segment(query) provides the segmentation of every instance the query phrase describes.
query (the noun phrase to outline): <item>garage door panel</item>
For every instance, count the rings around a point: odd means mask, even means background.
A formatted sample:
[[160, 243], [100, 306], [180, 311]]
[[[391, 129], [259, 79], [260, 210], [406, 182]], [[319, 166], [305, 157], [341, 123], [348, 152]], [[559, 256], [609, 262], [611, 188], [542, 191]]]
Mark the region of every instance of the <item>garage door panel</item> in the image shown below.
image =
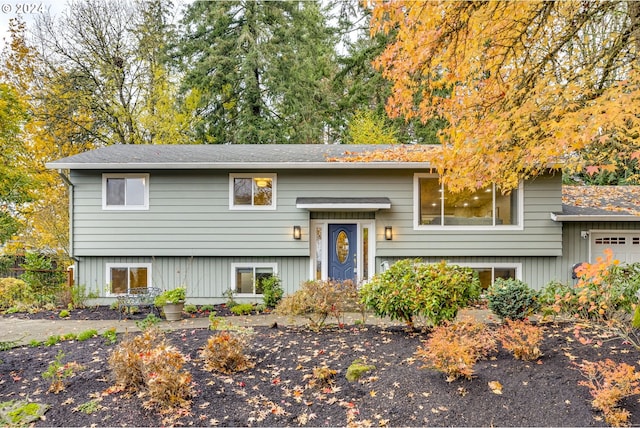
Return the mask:
[[617, 231], [613, 232], [592, 232], [591, 237], [590, 258], [592, 262], [596, 261], [598, 257], [605, 258], [605, 249], [610, 248], [613, 252], [613, 257], [623, 263], [631, 263], [640, 262], [640, 234], [636, 231], [632, 232]]

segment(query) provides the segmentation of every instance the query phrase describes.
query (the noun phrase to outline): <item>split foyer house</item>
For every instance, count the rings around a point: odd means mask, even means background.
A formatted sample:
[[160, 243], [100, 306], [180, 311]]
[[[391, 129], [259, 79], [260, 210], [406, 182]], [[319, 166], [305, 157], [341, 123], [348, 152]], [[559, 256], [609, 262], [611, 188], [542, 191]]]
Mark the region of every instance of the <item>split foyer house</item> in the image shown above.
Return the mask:
[[313, 145], [113, 145], [51, 162], [47, 166], [62, 173], [70, 188], [70, 235], [75, 281], [101, 296], [97, 303], [109, 303], [113, 297], [135, 287], [150, 286], [168, 289], [186, 284], [188, 300], [194, 304], [224, 302], [224, 293], [231, 288], [239, 300], [260, 300], [260, 277], [279, 275], [286, 293], [294, 292], [304, 280], [316, 279], [350, 279], [364, 282], [399, 259], [420, 257], [426, 262], [446, 261], [477, 269], [484, 287], [498, 277], [518, 278], [538, 289], [553, 279], [571, 283], [572, 267], [577, 263], [592, 260], [610, 246], [623, 261], [640, 261], [640, 217], [626, 211], [591, 210], [568, 201], [563, 205], [561, 171], [551, 169], [542, 176], [521, 183], [512, 193], [503, 195], [492, 186], [473, 192], [452, 194], [439, 183], [438, 178], [425, 163], [387, 162], [336, 162], [345, 152], [372, 151], [382, 146]]

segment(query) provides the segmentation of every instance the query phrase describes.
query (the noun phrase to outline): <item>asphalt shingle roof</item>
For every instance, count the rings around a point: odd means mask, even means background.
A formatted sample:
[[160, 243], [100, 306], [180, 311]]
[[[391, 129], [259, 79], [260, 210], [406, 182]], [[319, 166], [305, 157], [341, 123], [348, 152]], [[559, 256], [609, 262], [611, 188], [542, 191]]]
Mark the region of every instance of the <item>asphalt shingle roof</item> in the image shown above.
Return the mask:
[[[338, 158], [344, 156], [346, 152], [357, 152], [379, 150], [389, 147], [381, 145], [302, 145], [298, 144], [262, 145], [248, 145], [113, 145], [47, 163], [47, 167], [55, 169], [105, 169], [143, 167], [166, 168], [213, 168], [233, 165], [237, 166], [248, 165], [255, 167], [257, 163], [266, 166], [293, 164], [307, 165], [312, 164], [328, 164], [330, 158]], [[396, 162], [383, 162], [390, 165]]]

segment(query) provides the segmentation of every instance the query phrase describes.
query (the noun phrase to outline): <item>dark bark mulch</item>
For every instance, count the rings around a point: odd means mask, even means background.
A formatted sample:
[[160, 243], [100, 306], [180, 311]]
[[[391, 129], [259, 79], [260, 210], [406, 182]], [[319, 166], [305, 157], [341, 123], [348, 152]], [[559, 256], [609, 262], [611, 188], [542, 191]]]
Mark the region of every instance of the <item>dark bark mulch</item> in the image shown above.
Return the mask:
[[[187, 364], [195, 386], [190, 413], [183, 415], [162, 415], [141, 405], [145, 398], [107, 392], [113, 384], [107, 362], [108, 356], [113, 347], [100, 337], [81, 342], [64, 342], [51, 347], [17, 348], [0, 353], [0, 401], [26, 399], [50, 405], [44, 419], [36, 422], [36, 426], [156, 426], [171, 424], [189, 426], [331, 426], [361, 425], [384, 426], [605, 426], [601, 413], [592, 408], [589, 390], [577, 383], [584, 379], [575, 365], [583, 360], [598, 361], [607, 358], [637, 366], [640, 356], [638, 350], [618, 339], [601, 340], [592, 331], [593, 341], [584, 345], [574, 337], [574, 326], [567, 324], [547, 324], [542, 357], [534, 362], [517, 361], [503, 349], [490, 358], [476, 363], [474, 379], [447, 382], [443, 373], [421, 368], [422, 362], [413, 354], [428, 336], [426, 332], [410, 332], [401, 327], [351, 326], [314, 332], [302, 327], [256, 328], [247, 352], [255, 362], [255, 368], [229, 376], [204, 371], [199, 352], [213, 332], [205, 329], [175, 331], [167, 334], [168, 340], [190, 358]], [[84, 368], [68, 381], [65, 389], [57, 394], [47, 392], [49, 384], [41, 377], [60, 350], [64, 353], [64, 362], [76, 362]], [[357, 357], [377, 367], [356, 382], [348, 382], [344, 376], [348, 367]], [[310, 385], [314, 368], [324, 366], [337, 371], [333, 385], [324, 389]], [[640, 426], [640, 405], [636, 396], [625, 400], [620, 404], [631, 412], [631, 424]], [[502, 394], [493, 393], [488, 383], [496, 381], [502, 385]]]
[[[116, 309], [112, 309], [108, 306], [95, 306], [81, 309], [75, 309], [68, 311], [70, 314], [69, 319], [76, 320], [119, 320], [119, 314]], [[32, 319], [49, 319], [53, 320], [60, 319], [60, 313], [64, 308], [60, 308], [55, 310], [41, 310], [32, 313], [26, 312], [19, 312], [8, 314], [0, 315], [5, 318]], [[145, 318], [151, 311], [149, 308], [145, 307], [140, 309], [136, 312], [131, 314], [123, 314], [121, 318], [126, 319], [140, 320]], [[213, 305], [216, 316], [235, 316], [225, 304]], [[198, 311], [194, 313], [183, 313], [184, 318], [195, 317], [209, 317], [211, 311], [202, 309], [198, 306]], [[251, 315], [259, 315], [259, 313], [254, 313]]]

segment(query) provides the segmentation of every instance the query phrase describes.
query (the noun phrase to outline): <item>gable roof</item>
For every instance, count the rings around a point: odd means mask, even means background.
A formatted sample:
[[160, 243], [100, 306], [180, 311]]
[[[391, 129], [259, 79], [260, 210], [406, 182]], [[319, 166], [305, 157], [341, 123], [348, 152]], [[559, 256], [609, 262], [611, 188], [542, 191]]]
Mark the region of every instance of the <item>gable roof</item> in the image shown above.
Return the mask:
[[369, 168], [409, 168], [413, 167], [428, 168], [428, 164], [421, 162], [336, 162], [329, 159], [343, 157], [348, 152], [362, 152], [387, 149], [389, 145], [351, 145], [295, 144], [238, 144], [236, 145], [111, 145], [47, 163], [47, 168], [54, 169], [116, 170], [133, 169], [239, 169], [274, 168], [284, 169], [313, 167], [334, 169]]
[[640, 186], [563, 186], [562, 193], [562, 213], [552, 213], [552, 220], [557, 221], [640, 221]]

